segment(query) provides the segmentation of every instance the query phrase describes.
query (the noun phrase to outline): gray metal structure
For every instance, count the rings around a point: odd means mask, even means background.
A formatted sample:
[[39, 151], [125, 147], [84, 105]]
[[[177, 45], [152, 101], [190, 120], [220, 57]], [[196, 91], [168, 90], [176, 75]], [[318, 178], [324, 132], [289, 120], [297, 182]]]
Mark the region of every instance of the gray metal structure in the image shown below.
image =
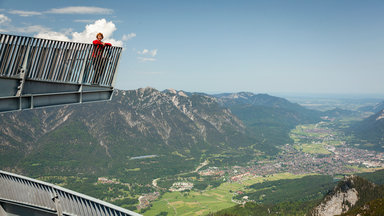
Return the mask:
[[130, 215], [135, 216], [139, 216], [140, 214], [119, 207], [91, 197], [45, 182], [7, 172], [0, 170], [0, 216], [6, 216], [10, 215], [15, 216], [27, 216], [31, 215], [40, 216], [68, 216], [81, 215], [88, 216], [92, 215], [97, 216], [126, 216]]
[[90, 102], [107, 100], [111, 99], [117, 68], [122, 51], [121, 47], [108, 46], [100, 47], [90, 44], [52, 40], [30, 37], [0, 34], [0, 112], [28, 109], [65, 104]]

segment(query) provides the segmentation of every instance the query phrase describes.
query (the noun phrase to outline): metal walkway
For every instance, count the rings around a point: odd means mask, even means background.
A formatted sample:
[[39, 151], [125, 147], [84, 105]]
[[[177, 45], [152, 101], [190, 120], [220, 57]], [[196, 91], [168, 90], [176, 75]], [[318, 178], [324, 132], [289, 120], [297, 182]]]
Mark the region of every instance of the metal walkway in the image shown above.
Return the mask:
[[23, 216], [35, 215], [36, 216], [73, 216], [77, 215], [88, 216], [126, 216], [130, 215], [135, 216], [139, 216], [140, 214], [119, 207], [91, 197], [51, 184], [41, 181], [3, 171], [0, 170], [0, 216], [14, 215]]
[[110, 100], [112, 95], [116, 72], [122, 50], [122, 47], [106, 47], [99, 49], [92, 44], [59, 41], [29, 37], [0, 34], [0, 112], [10, 111], [65, 104]]

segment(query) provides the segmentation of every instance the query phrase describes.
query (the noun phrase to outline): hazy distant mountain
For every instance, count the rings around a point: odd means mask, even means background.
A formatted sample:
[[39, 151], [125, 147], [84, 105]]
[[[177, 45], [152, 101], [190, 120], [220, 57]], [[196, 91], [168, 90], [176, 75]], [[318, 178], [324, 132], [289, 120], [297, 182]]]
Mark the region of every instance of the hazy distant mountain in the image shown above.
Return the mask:
[[322, 116], [326, 116], [330, 118], [334, 118], [349, 117], [359, 116], [360, 114], [359, 112], [350, 110], [347, 110], [339, 108], [334, 108], [336, 109], [328, 110], [323, 112]]
[[241, 92], [237, 93], [228, 93], [213, 95], [219, 98], [220, 98], [222, 102], [228, 106], [232, 105], [233, 104], [245, 104], [258, 106], [262, 106], [291, 109], [299, 109], [304, 108], [300, 106], [300, 105], [292, 103], [287, 100], [283, 98], [271, 96], [267, 94], [256, 94], [248, 92]]
[[377, 104], [373, 106], [368, 106], [360, 107], [358, 110], [362, 112], [371, 112], [376, 113], [384, 109], [384, 101], [382, 102]]
[[[224, 106], [229, 108], [239, 114], [240, 119], [250, 114], [246, 112], [236, 112], [237, 111], [242, 111], [238, 109], [251, 107], [254, 108], [265, 108], [271, 111], [280, 113], [287, 118], [280, 119], [281, 123], [282, 122], [293, 124], [316, 121], [320, 119], [321, 112], [305, 108], [297, 103], [293, 103], [283, 98], [267, 95], [269, 94], [256, 94], [245, 92], [239, 92], [241, 93], [236, 93], [215, 95]], [[273, 113], [272, 117], [277, 118], [273, 115], [278, 113]], [[248, 120], [250, 118], [243, 118]]]
[[352, 134], [357, 138], [356, 141], [359, 144], [361, 144], [361, 147], [366, 148], [374, 149], [380, 151], [384, 151], [384, 113], [384, 109], [375, 114], [363, 120], [352, 125], [347, 131]]
[[295, 103], [292, 103], [285, 99], [264, 94], [256, 94], [245, 92], [241, 92], [239, 93], [223, 94], [215, 95], [223, 106], [228, 107], [232, 112], [236, 116], [243, 121], [249, 131], [257, 137], [262, 138], [262, 143], [266, 150], [272, 152], [275, 150], [271, 147], [285, 144], [292, 142], [288, 135], [290, 130], [299, 124], [312, 123], [320, 121], [321, 112], [307, 109]]

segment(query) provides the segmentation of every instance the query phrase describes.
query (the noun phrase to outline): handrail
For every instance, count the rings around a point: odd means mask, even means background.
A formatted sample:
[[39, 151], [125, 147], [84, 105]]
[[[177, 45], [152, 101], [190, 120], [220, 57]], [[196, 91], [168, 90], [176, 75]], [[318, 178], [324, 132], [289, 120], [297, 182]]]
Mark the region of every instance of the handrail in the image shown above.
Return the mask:
[[[122, 47], [106, 46], [95, 54], [96, 47], [92, 44], [62, 41], [4, 34], [0, 34], [0, 77], [13, 78], [21, 78], [21, 70], [23, 69], [25, 73], [25, 79], [31, 80], [42, 81], [56, 82], [72, 84], [76, 84], [97, 85], [107, 87], [112, 87], [118, 64], [122, 50]], [[26, 59], [26, 64], [24, 69], [23, 64]]]
[[125, 209], [85, 195], [48, 183], [34, 179], [0, 170], [0, 202], [15, 203], [24, 207], [36, 209], [40, 209], [43, 211], [51, 212], [57, 215], [86, 215], [117, 216], [129, 216], [127, 215], [139, 216], [140, 214]]

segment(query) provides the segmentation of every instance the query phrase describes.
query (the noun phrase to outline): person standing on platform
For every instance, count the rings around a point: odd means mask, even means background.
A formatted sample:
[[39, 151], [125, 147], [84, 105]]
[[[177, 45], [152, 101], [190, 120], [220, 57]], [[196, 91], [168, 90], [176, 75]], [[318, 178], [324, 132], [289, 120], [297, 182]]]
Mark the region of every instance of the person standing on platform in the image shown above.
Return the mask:
[[98, 33], [96, 36], [97, 39], [93, 41], [94, 48], [92, 54], [92, 62], [94, 70], [94, 74], [92, 82], [94, 84], [99, 84], [102, 78], [103, 74], [108, 62], [106, 57], [103, 56], [103, 53], [106, 46], [112, 46], [112, 44], [103, 42], [102, 41], [104, 37], [102, 33]]

